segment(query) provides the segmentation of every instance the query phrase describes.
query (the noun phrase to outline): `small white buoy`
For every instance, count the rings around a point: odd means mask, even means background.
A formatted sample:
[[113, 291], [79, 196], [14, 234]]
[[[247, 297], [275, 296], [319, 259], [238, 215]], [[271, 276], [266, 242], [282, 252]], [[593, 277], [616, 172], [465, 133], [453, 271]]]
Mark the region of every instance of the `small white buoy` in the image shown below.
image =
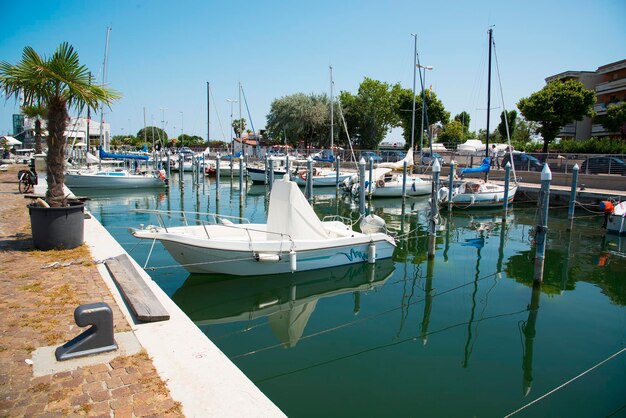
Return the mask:
[[376, 259], [376, 251], [375, 244], [371, 243], [370, 243], [368, 247], [368, 263], [372, 264], [375, 263]]
[[290, 266], [291, 271], [294, 272], [297, 270], [297, 256], [295, 251], [293, 250], [291, 250], [289, 254]]

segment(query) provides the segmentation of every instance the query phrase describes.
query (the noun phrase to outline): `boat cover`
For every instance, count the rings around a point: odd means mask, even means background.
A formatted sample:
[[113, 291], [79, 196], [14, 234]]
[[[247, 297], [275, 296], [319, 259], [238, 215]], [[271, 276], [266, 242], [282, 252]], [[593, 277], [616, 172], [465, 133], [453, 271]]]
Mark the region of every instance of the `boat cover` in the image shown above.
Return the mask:
[[277, 180], [273, 183], [270, 198], [267, 222], [267, 238], [273, 240], [280, 239], [275, 233], [280, 233], [288, 235], [294, 240], [316, 240], [328, 238], [326, 231], [318, 217], [295, 182], [287, 180]]
[[116, 159], [124, 159], [143, 160], [147, 160], [150, 158], [146, 155], [123, 154], [119, 154], [109, 153], [103, 150], [102, 146], [100, 146], [99, 149], [99, 155], [101, 159], [109, 158]]
[[413, 148], [409, 148], [406, 153], [405, 157], [401, 160], [396, 162], [391, 162], [379, 163], [376, 167], [385, 168], [389, 168], [393, 170], [403, 170], [404, 162], [406, 161], [408, 167], [414, 166]]
[[476, 173], [489, 173], [490, 169], [490, 159], [489, 157], [485, 157], [482, 162], [481, 166], [477, 167], [469, 168], [462, 169], [461, 172], [463, 174]]

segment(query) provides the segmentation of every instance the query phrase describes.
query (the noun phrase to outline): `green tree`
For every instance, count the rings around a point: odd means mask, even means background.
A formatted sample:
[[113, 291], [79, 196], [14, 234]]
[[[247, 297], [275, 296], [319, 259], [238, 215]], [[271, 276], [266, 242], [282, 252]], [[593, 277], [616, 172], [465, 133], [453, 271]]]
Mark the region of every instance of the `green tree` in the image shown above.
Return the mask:
[[306, 146], [310, 143], [320, 146], [325, 144], [330, 139], [327, 135], [329, 122], [329, 101], [327, 95], [307, 95], [303, 93], [298, 93], [293, 95], [283, 97], [272, 102], [266, 125], [267, 133], [277, 142], [282, 142], [286, 138], [290, 145], [297, 145], [300, 141], [304, 141]]
[[548, 151], [548, 144], [554, 140], [562, 127], [576, 120], [580, 120], [585, 116], [593, 116], [593, 105], [596, 99], [594, 91], [586, 89], [582, 83], [576, 80], [569, 80], [562, 82], [557, 80], [549, 83], [539, 91], [532, 94], [528, 97], [520, 99], [517, 106], [524, 117], [529, 121], [539, 122], [538, 132], [543, 136], [544, 143], [543, 148], [544, 153]]
[[454, 119], [448, 123], [444, 126], [442, 132], [438, 135], [439, 142], [446, 143], [456, 143], [456, 144], [464, 142], [465, 132], [464, 126], [461, 121]]
[[188, 147], [199, 146], [205, 144], [205, 142], [203, 138], [195, 135], [191, 136], [186, 134], [182, 134], [177, 137], [179, 146], [190, 146]]
[[[412, 90], [406, 89], [400, 89], [397, 93], [397, 106], [396, 114], [399, 121], [399, 125], [403, 128], [403, 133], [406, 143], [410, 145], [411, 139], [412, 117], [413, 95]], [[428, 126], [440, 123], [445, 126], [450, 118], [450, 113], [446, 111], [444, 105], [437, 97], [435, 93], [429, 90], [425, 90], [424, 94], [426, 105], [426, 117], [424, 123], [424, 129], [428, 131]], [[420, 132], [422, 124], [422, 116], [423, 112], [422, 107], [423, 100], [420, 92], [415, 98], [415, 141], [416, 147], [420, 142]], [[426, 134], [424, 134], [424, 146], [428, 143]]]
[[365, 77], [359, 88], [357, 95], [342, 91], [339, 96], [348, 130], [355, 140], [358, 147], [362, 149], [376, 149], [385, 136], [390, 128], [399, 124], [398, 113], [398, 100], [401, 88], [399, 84], [392, 85]]
[[605, 128], [611, 132], [619, 132], [620, 136], [622, 140], [626, 139], [626, 102], [616, 105], [609, 105], [606, 115], [604, 117], [602, 124]]
[[[133, 145], [137, 145], [145, 143], [151, 147], [153, 143], [156, 144], [160, 142], [162, 146], [166, 146], [168, 140], [168, 136], [166, 132], [162, 129], [155, 126], [148, 126], [139, 130], [136, 135], [136, 140]], [[145, 140], [144, 137], [144, 132], [145, 134]]]
[[[502, 111], [500, 117], [501, 120], [497, 128], [500, 135], [501, 141], [507, 141], [509, 137], [512, 138], [516, 127], [517, 114], [517, 110], [513, 110], [506, 112], [507, 119], [505, 124], [505, 111]], [[507, 125], [509, 130], [509, 135], [507, 135]]]
[[78, 53], [67, 43], [62, 43], [50, 57], [42, 57], [31, 47], [24, 47], [21, 61], [15, 65], [2, 61], [0, 65], [0, 88], [7, 98], [18, 97], [22, 91], [25, 106], [40, 104], [47, 108], [46, 116], [48, 133], [47, 140], [48, 151], [47, 156], [47, 178], [48, 188], [46, 196], [51, 207], [62, 207], [65, 203], [64, 180], [65, 159], [64, 150], [66, 142], [65, 133], [69, 120], [68, 109], [76, 109], [80, 112], [84, 108], [96, 110], [101, 104], [110, 105], [120, 94], [106, 87], [92, 83], [92, 78], [87, 68], [80, 64]]
[[35, 104], [26, 106], [22, 106], [21, 110], [23, 114], [31, 119], [35, 119], [35, 152], [40, 155], [43, 152], [42, 147], [42, 133], [41, 122], [46, 116], [47, 111], [45, 107], [40, 103], [35, 103]]
[[241, 138], [241, 134], [245, 131], [246, 127], [246, 122], [245, 118], [240, 118], [242, 119], [236, 119], [232, 121], [232, 125], [231, 125], [235, 133], [238, 138]]

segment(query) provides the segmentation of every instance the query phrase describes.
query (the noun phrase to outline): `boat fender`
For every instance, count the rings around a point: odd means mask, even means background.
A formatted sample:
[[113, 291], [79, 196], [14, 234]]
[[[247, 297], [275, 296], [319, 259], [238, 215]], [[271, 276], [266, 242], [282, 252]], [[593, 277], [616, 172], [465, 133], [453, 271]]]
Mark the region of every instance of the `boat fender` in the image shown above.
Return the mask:
[[297, 269], [297, 256], [295, 251], [293, 250], [291, 250], [289, 254], [289, 259], [291, 272], [295, 272]]
[[413, 192], [416, 192], [416, 188], [415, 181], [413, 181], [411, 188]]
[[449, 190], [447, 187], [441, 187], [438, 192], [438, 201], [441, 202], [447, 202], [448, 198]]
[[376, 183], [376, 186], [382, 188], [385, 186], [384, 180], [383, 179], [379, 179]]
[[306, 170], [301, 170], [299, 173], [299, 177], [304, 181], [308, 180], [307, 179], [307, 174]]
[[376, 248], [374, 243], [370, 243], [368, 247], [368, 263], [370, 264], [374, 264], [376, 260]]
[[609, 214], [609, 215], [613, 213], [615, 208], [614, 207], [613, 203], [609, 201], [601, 201], [599, 205], [599, 209], [605, 214]]
[[276, 262], [280, 261], [280, 256], [279, 254], [271, 253], [256, 253], [255, 255], [255, 259], [260, 262]]

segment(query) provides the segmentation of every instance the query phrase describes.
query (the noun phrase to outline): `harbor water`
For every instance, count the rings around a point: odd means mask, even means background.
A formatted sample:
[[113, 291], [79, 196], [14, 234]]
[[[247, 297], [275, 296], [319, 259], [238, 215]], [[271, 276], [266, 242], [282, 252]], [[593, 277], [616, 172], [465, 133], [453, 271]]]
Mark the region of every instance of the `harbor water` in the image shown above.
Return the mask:
[[[174, 261], [160, 243], [133, 239], [127, 228], [158, 223], [153, 215], [133, 211], [140, 209], [179, 210], [247, 217], [251, 222], [265, 222], [267, 207], [265, 186], [245, 185], [241, 201], [238, 179], [222, 178], [219, 203], [216, 199], [214, 179], [196, 186], [187, 172], [183, 191], [175, 173], [167, 190], [89, 192], [88, 208], [170, 297], [223, 352], [289, 417], [339, 416], [344, 417], [418, 416], [483, 417], [504, 416], [525, 407], [514, 416], [577, 417], [626, 415], [626, 351], [593, 368], [626, 347], [626, 237], [605, 235], [600, 215], [578, 210], [573, 230], [568, 232], [567, 207], [550, 209], [543, 286], [533, 289], [534, 235], [537, 207], [514, 205], [505, 217], [501, 210], [442, 213], [438, 227], [435, 258], [427, 258], [427, 198], [373, 200], [367, 210], [384, 218], [388, 227], [399, 236], [393, 259], [336, 268], [270, 276], [190, 275]], [[330, 189], [315, 189], [314, 208], [318, 216], [338, 215], [358, 220], [358, 203]], [[558, 388], [534, 404], [529, 403]]]

